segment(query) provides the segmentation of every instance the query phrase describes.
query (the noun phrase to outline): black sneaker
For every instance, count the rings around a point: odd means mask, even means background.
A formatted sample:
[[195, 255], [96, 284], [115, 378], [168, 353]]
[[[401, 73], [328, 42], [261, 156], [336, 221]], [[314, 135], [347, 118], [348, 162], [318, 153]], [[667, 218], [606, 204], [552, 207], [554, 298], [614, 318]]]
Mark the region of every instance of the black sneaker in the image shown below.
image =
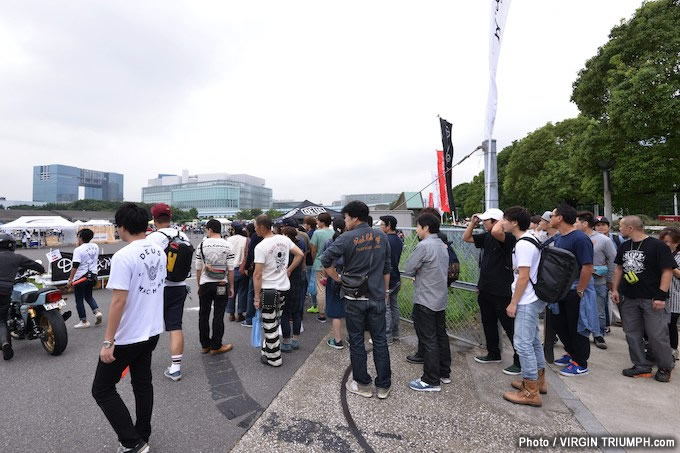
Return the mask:
[[318, 316], [317, 318], [317, 322], [318, 321], [322, 323], [326, 323], [327, 322], [327, 318], [326, 317]]
[[406, 358], [406, 360], [410, 363], [419, 364], [423, 364], [424, 362], [424, 358], [416, 355], [417, 354], [412, 354], [414, 355], [408, 355]]
[[671, 370], [658, 368], [657, 372], [654, 377], [655, 380], [666, 383], [671, 381]]
[[129, 448], [125, 447], [120, 443], [116, 453], [148, 453], [150, 450], [149, 446], [145, 441], [141, 441], [133, 447]]
[[597, 348], [602, 349], [607, 349], [607, 345], [603, 337], [601, 336], [596, 336], [598, 337], [594, 337], [594, 343]]
[[498, 357], [487, 354], [488, 355], [474, 357], [474, 360], [479, 363], [498, 363], [502, 362], [502, 361], [501, 357]]
[[622, 374], [627, 377], [638, 378], [647, 378], [652, 377], [651, 369], [634, 366], [627, 369], [622, 370]]
[[13, 358], [14, 353], [11, 344], [7, 343], [6, 343], [2, 345], [3, 360], [7, 361]]

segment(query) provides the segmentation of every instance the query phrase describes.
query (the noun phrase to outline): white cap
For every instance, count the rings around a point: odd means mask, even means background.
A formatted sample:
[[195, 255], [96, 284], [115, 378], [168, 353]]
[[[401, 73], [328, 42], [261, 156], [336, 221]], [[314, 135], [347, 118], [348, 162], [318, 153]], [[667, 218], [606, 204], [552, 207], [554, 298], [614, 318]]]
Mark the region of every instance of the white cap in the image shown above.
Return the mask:
[[482, 214], [479, 217], [480, 220], [489, 220], [487, 219], [501, 220], [503, 217], [503, 213], [504, 212], [499, 209], [496, 208], [492, 208], [487, 210]]
[[542, 216], [542, 219], [546, 221], [546, 222], [550, 222], [552, 216], [552, 212], [550, 211], [545, 211]]

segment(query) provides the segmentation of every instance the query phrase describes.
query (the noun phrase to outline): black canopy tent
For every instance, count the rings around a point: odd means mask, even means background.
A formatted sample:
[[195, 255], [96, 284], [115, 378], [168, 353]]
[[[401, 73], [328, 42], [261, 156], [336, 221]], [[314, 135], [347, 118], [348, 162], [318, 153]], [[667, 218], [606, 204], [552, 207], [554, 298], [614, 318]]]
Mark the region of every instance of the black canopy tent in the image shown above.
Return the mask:
[[308, 200], [305, 200], [286, 214], [275, 220], [281, 220], [289, 218], [294, 218], [301, 224], [305, 216], [313, 216], [315, 217], [322, 213], [326, 212], [333, 218], [339, 217], [341, 216], [340, 212], [325, 208]]

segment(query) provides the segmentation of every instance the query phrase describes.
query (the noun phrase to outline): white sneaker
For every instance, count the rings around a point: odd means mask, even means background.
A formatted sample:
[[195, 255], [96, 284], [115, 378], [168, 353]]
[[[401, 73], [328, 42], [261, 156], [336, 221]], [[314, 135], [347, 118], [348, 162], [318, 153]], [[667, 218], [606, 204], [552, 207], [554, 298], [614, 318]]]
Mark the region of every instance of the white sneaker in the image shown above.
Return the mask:
[[678, 349], [674, 349], [673, 352], [673, 357], [675, 361], [678, 361], [679, 359], [679, 351]]
[[383, 388], [377, 387], [377, 397], [380, 399], [385, 399], [389, 396], [390, 390], [390, 388]]
[[300, 332], [301, 333], [305, 332], [304, 331], [304, 327], [302, 322], [301, 321]]
[[95, 315], [95, 326], [101, 325], [103, 320], [103, 316], [101, 312], [97, 312]]
[[346, 389], [350, 392], [362, 396], [366, 398], [371, 398], [373, 395], [372, 389], [370, 385], [366, 386], [359, 384], [355, 380], [351, 380], [346, 383]]
[[77, 329], [88, 328], [90, 327], [90, 323], [88, 321], [82, 322], [84, 321], [80, 321], [78, 324], [74, 325], [74, 328]]

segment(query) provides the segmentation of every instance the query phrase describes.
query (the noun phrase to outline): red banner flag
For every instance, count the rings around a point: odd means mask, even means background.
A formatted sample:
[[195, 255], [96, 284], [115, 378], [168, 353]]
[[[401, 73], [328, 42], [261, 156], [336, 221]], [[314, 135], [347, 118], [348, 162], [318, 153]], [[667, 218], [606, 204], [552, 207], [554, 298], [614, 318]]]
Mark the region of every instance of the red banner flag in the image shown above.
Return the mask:
[[438, 177], [439, 191], [441, 202], [441, 210], [444, 212], [451, 213], [451, 209], [448, 198], [444, 166], [444, 151], [440, 150], [437, 150], [437, 161]]
[[433, 208], [434, 208], [434, 199], [433, 194], [431, 191], [429, 194], [428, 205], [428, 207]]

